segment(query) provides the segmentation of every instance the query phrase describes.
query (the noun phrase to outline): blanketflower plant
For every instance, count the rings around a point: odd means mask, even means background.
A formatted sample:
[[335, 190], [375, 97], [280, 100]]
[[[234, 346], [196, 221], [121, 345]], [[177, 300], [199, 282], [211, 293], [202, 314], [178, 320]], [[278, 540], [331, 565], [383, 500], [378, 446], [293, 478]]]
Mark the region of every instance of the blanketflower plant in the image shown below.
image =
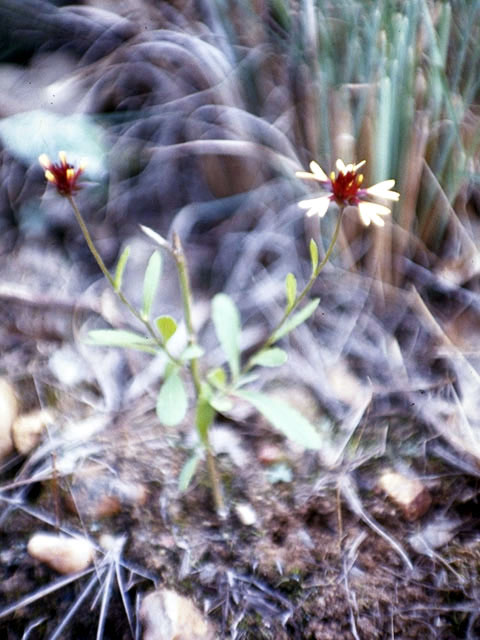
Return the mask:
[[380, 182], [367, 188], [362, 187], [364, 176], [357, 171], [364, 165], [365, 161], [354, 164], [346, 164], [339, 158], [336, 162], [337, 174], [333, 170], [328, 177], [319, 164], [313, 161], [309, 164], [311, 172], [299, 171], [295, 173], [297, 177], [318, 182], [326, 193], [320, 197], [299, 201], [298, 206], [307, 210], [307, 216], [317, 215], [321, 218], [325, 215], [331, 203], [336, 202], [342, 209], [348, 206], [356, 206], [361, 220], [366, 227], [372, 223], [378, 226], [384, 226], [384, 221], [382, 217], [391, 213], [389, 207], [370, 200], [376, 198], [392, 201], [398, 201], [400, 194], [392, 190], [395, 184], [395, 180], [391, 179]]
[[381, 216], [390, 211], [386, 207], [369, 201], [370, 196], [398, 200], [398, 193], [391, 191], [395, 181], [388, 180], [367, 189], [361, 187], [363, 176], [357, 172], [364, 163], [345, 165], [341, 160], [337, 161], [338, 173], [328, 177], [316, 162], [310, 164], [311, 173], [297, 172], [298, 177], [317, 180], [327, 192], [319, 198], [299, 202], [300, 206], [308, 210], [307, 215], [324, 216], [332, 200], [336, 202], [340, 209], [335, 228], [324, 256], [320, 261], [317, 244], [311, 238], [309, 246], [311, 266], [311, 276], [301, 290], [297, 292], [297, 279], [293, 273], [287, 273], [285, 281], [285, 304], [283, 313], [270, 333], [248, 358], [243, 359], [240, 347], [242, 330], [240, 313], [232, 298], [222, 292], [213, 297], [211, 307], [211, 315], [216, 335], [225, 356], [225, 365], [211, 369], [200, 365], [205, 352], [198, 342], [193, 315], [194, 305], [187, 260], [179, 236], [174, 233], [171, 243], [152, 229], [141, 225], [142, 231], [163, 251], [167, 251], [175, 262], [183, 305], [183, 320], [187, 334], [186, 344], [180, 353], [173, 352], [169, 341], [177, 330], [177, 321], [171, 316], [165, 314], [152, 319], [153, 301], [159, 290], [162, 263], [160, 251], [155, 250], [148, 261], [143, 280], [142, 306], [138, 308], [126, 296], [121, 286], [130, 251], [129, 246], [123, 251], [113, 273], [103, 262], [73, 196], [83, 186], [77, 182], [84, 170], [83, 164], [78, 169], [68, 162], [65, 152], [59, 152], [60, 163], [54, 165], [44, 153], [39, 158], [47, 179], [70, 204], [88, 246], [101, 271], [119, 299], [134, 317], [141, 329], [128, 330], [113, 328], [89, 331], [90, 344], [139, 350], [154, 355], [162, 351], [167, 360], [156, 402], [156, 412], [161, 424], [172, 427], [182, 422], [187, 415], [190, 400], [184, 380], [189, 371], [195, 410], [193, 418], [199, 442], [180, 473], [179, 487], [182, 492], [187, 489], [201, 460], [205, 459], [217, 514], [224, 519], [227, 514], [220, 477], [210, 439], [210, 428], [218, 414], [228, 414], [234, 401], [239, 399], [250, 404], [284, 435], [306, 449], [321, 450], [323, 441], [316, 429], [308, 420], [286, 403], [260, 391], [245, 388], [259, 377], [251, 370], [260, 367], [279, 367], [287, 361], [287, 353], [276, 345], [288, 334], [311, 317], [319, 305], [319, 298], [304, 301], [332, 253], [339, 233], [343, 212], [347, 205], [358, 206], [363, 223], [384, 224]]

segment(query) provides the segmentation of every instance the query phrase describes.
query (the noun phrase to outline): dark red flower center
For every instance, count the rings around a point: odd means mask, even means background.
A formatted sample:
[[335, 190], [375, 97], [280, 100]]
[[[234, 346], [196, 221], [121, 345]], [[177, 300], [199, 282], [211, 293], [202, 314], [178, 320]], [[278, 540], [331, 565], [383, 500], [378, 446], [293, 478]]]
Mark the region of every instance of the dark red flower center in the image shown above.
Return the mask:
[[55, 185], [59, 193], [63, 195], [70, 195], [74, 192], [79, 190], [80, 186], [76, 183], [83, 170], [79, 168], [75, 170], [74, 166], [68, 163], [61, 163], [59, 164], [52, 164], [49, 168], [55, 179]]
[[362, 182], [362, 176], [354, 171], [350, 171], [346, 173], [339, 172], [337, 176], [331, 178], [332, 192], [336, 199], [342, 201], [355, 202], [356, 197]]

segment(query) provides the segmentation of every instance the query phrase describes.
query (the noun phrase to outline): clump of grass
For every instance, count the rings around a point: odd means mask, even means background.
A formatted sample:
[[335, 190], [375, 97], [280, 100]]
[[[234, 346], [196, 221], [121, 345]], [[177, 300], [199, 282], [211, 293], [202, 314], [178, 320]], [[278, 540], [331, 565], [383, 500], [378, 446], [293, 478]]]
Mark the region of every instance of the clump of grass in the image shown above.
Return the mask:
[[[431, 266], [448, 252], [473, 251], [461, 204], [468, 198], [468, 187], [477, 181], [480, 143], [477, 103], [479, 90], [477, 69], [480, 55], [478, 47], [480, 8], [477, 2], [377, 1], [307, 1], [293, 13], [289, 3], [281, 1], [270, 4], [270, 20], [263, 23], [263, 29], [252, 30], [257, 18], [252, 6], [224, 15], [240, 44], [248, 32], [256, 34], [257, 57], [249, 62], [250, 73], [245, 78], [248, 96], [255, 96], [253, 107], [256, 113], [267, 115], [274, 98], [273, 83], [281, 77], [283, 84], [277, 94], [289, 108], [290, 138], [304, 162], [313, 157], [328, 165], [338, 156], [353, 162], [365, 159], [369, 168], [367, 179], [376, 182], [393, 176], [403, 197], [394, 213], [395, 224], [384, 233], [359, 243], [359, 225], [352, 225], [347, 233], [351, 259], [387, 283], [400, 284], [405, 280], [405, 258], [428, 259]], [[271, 63], [274, 52], [281, 56], [277, 64]], [[238, 45], [236, 52], [242, 62], [243, 49]], [[270, 87], [267, 95], [261, 85]]]

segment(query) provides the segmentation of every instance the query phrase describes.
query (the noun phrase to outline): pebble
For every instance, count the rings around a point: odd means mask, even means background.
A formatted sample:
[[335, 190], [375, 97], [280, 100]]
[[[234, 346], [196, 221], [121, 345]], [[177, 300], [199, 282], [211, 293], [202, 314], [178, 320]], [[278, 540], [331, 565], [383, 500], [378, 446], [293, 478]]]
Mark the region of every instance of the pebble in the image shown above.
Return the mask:
[[257, 515], [255, 511], [251, 505], [247, 503], [239, 503], [235, 505], [235, 512], [238, 518], [243, 525], [248, 526], [252, 526], [256, 523], [257, 519]]
[[12, 428], [12, 435], [14, 446], [19, 453], [26, 455], [32, 451], [37, 446], [41, 439], [47, 425], [52, 422], [53, 415], [50, 411], [44, 409], [31, 412], [27, 414], [22, 414], [15, 419]]
[[140, 614], [144, 627], [143, 640], [216, 640], [218, 637], [209, 621], [201, 613], [191, 600], [169, 589], [161, 589], [147, 595], [142, 602]]
[[432, 499], [428, 490], [418, 478], [405, 475], [400, 473], [388, 471], [382, 474], [379, 481], [379, 486], [388, 496], [402, 511], [406, 519], [410, 521], [416, 520], [424, 515], [428, 510], [431, 505]]
[[103, 467], [95, 465], [91, 465], [76, 472], [70, 489], [71, 493], [66, 496], [67, 507], [74, 513], [78, 513], [83, 517], [87, 517], [94, 520], [111, 517], [118, 514], [125, 508], [130, 508], [136, 505], [143, 506], [148, 498], [148, 491], [144, 485], [134, 481], [124, 480], [114, 475]]
[[18, 414], [18, 402], [13, 387], [4, 379], [0, 377], [0, 460], [10, 454], [14, 450], [12, 436], [12, 425]]
[[285, 460], [286, 456], [284, 451], [278, 446], [272, 443], [267, 442], [262, 444], [259, 448], [257, 453], [257, 457], [260, 463], [265, 466], [268, 466], [276, 464]]
[[429, 556], [433, 555], [431, 551], [441, 548], [450, 542], [456, 534], [456, 531], [461, 523], [459, 520], [447, 518], [443, 516], [438, 516], [420, 531], [410, 536], [409, 541], [410, 545], [418, 552]]
[[86, 538], [80, 538], [68, 537], [61, 535], [46, 533], [37, 533], [32, 536], [28, 542], [27, 551], [32, 557], [46, 564], [56, 571], [62, 574], [76, 573], [85, 569], [92, 563], [94, 556], [94, 547]]

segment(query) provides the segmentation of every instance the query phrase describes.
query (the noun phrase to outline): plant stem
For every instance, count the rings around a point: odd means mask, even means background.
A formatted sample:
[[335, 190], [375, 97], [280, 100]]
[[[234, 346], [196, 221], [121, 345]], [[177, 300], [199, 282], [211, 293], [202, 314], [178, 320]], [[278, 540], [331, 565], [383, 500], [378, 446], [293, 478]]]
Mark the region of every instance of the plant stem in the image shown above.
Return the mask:
[[242, 374], [247, 373], [254, 365], [254, 359], [261, 353], [270, 347], [276, 342], [276, 334], [282, 327], [293, 311], [297, 309], [299, 305], [307, 295], [331, 256], [337, 240], [341, 226], [341, 223], [345, 207], [341, 206], [336, 225], [331, 240], [324, 257], [312, 273], [310, 278], [301, 293], [297, 296], [293, 305], [285, 311], [281, 319], [275, 328], [259, 349], [251, 356], [245, 365], [242, 370]]
[[68, 195], [67, 198], [74, 212], [76, 218], [89, 249], [103, 274], [115, 291], [115, 283], [103, 260], [97, 250], [92, 239], [82, 215], [79, 210], [72, 196]]
[[[187, 329], [189, 346], [197, 344], [197, 338], [193, 323], [192, 316], [193, 297], [192, 295], [188, 267], [185, 254], [178, 233], [173, 233], [173, 254], [177, 268], [182, 297], [185, 321]], [[209, 440], [208, 430], [204, 437], [204, 445], [206, 450], [207, 464], [207, 468], [209, 476], [216, 509], [217, 513], [221, 518], [225, 518], [227, 512], [225, 506], [221, 484], [215, 460], [215, 456], [211, 448]], [[197, 358], [190, 359], [190, 368], [197, 398], [199, 400], [202, 390], [202, 385]]]
[[[185, 321], [187, 329], [189, 346], [197, 345], [197, 340], [192, 318], [192, 303], [193, 299], [192, 295], [187, 262], [180, 239], [177, 233], [173, 233], [173, 254], [177, 268], [182, 297]], [[201, 379], [200, 377], [197, 358], [190, 359], [190, 367], [197, 397], [201, 394]]]

